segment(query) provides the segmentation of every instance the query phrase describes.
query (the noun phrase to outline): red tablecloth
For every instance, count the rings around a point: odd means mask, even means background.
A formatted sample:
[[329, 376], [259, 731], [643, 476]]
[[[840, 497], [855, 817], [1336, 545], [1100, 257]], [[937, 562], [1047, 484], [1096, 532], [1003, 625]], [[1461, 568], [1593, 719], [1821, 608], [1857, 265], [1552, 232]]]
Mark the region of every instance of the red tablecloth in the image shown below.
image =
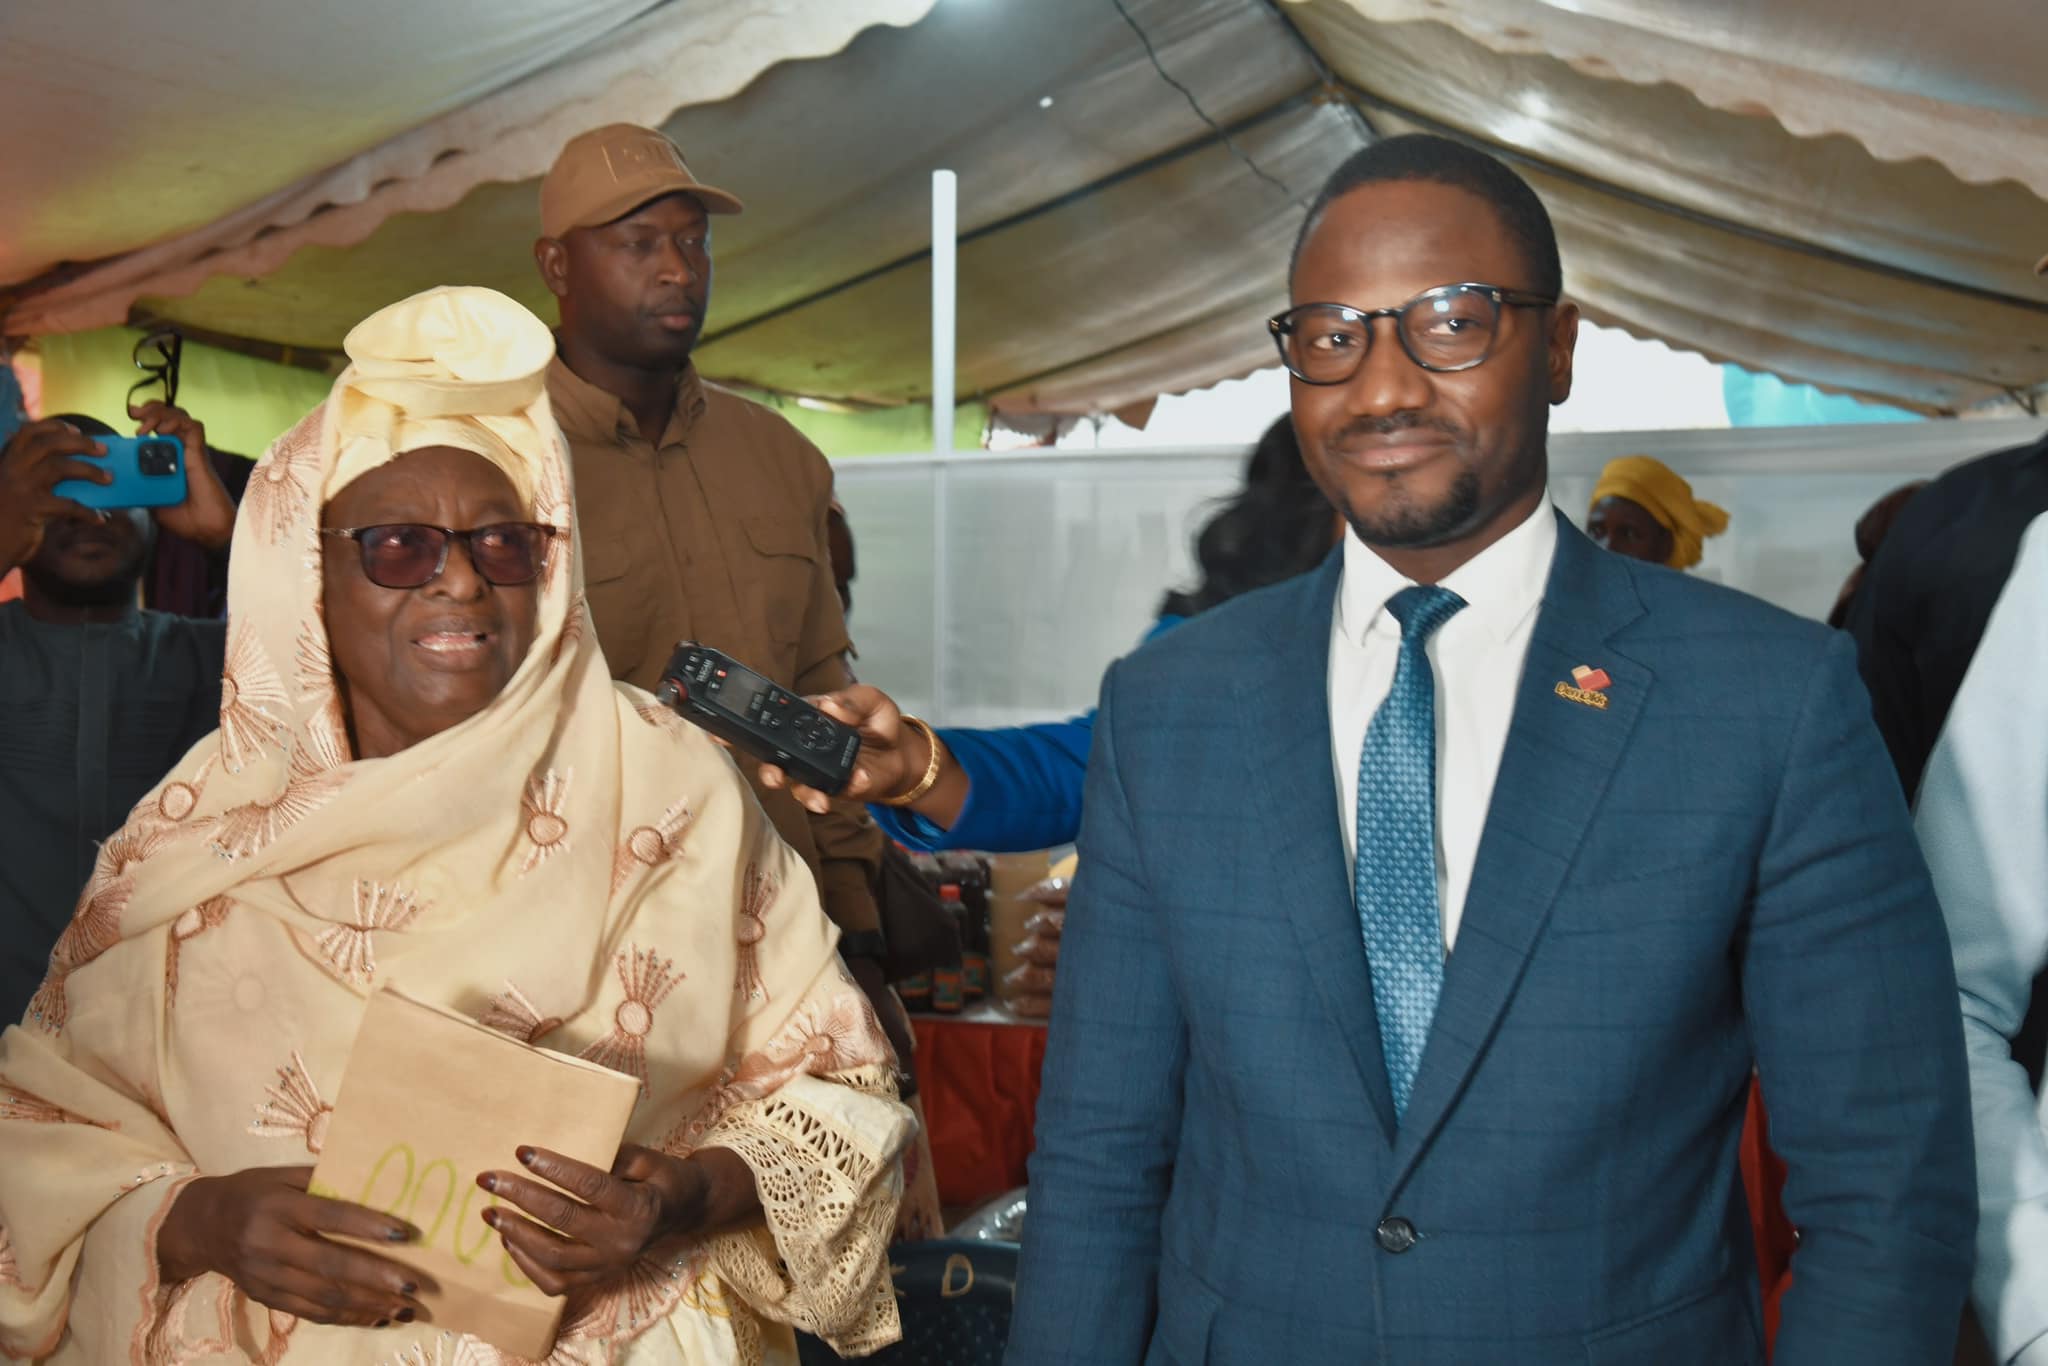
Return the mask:
[[916, 1069], [927, 1122], [940, 1201], [950, 1207], [977, 1205], [1026, 1183], [1026, 1160], [1033, 1149], [1033, 1127], [1046, 1041], [1044, 1025], [991, 1017], [994, 1012], [980, 1011], [969, 1017], [917, 1015], [911, 1017], [916, 1040]]

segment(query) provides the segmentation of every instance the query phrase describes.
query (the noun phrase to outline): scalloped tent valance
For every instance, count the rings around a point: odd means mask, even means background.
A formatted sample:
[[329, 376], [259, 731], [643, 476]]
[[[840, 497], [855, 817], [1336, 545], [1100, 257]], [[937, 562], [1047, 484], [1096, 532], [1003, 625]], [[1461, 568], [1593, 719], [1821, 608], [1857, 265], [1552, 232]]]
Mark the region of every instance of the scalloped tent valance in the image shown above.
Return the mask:
[[434, 283], [486, 283], [547, 307], [530, 262], [536, 178], [568, 135], [613, 117], [665, 123], [706, 178], [739, 191], [750, 211], [717, 227], [718, 284], [701, 362], [712, 375], [860, 405], [919, 401], [928, 390], [927, 172], [948, 165], [961, 173], [960, 391], [1011, 413], [1108, 411], [1270, 364], [1261, 317], [1284, 304], [1284, 259], [1304, 202], [1335, 163], [1371, 135], [1424, 127], [1475, 140], [1514, 160], [1550, 201], [1564, 243], [1569, 287], [1597, 320], [1754, 368], [1936, 412], [2048, 385], [2048, 285], [2031, 270], [2048, 245], [2048, 33], [2030, 0], [1401, 0], [1125, 0], [1161, 68], [1107, 0], [511, 0], [262, 7], [249, 0], [85, 0], [8, 17], [0, 59], [0, 137], [9, 141], [9, 192], [0, 202], [0, 328], [11, 334], [77, 330], [143, 317], [291, 347], [332, 348], [350, 323], [390, 299]]

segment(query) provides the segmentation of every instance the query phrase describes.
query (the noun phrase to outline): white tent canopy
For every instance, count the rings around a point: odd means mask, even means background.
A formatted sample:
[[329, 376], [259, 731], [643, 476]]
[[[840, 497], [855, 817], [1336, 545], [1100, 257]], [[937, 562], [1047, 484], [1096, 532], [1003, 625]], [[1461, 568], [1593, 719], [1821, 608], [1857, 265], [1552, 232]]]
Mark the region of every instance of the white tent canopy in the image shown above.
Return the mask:
[[1550, 202], [1564, 243], [1568, 287], [1598, 320], [1755, 368], [1932, 411], [1952, 411], [2048, 384], [2048, 288], [2030, 269], [2048, 244], [2048, 28], [2026, 0], [1151, 0], [1059, 0], [526, 0], [263, 5], [251, 0], [10, 5], [0, 23], [0, 136], [9, 139], [10, 192], [0, 204], [0, 330], [16, 336], [160, 317], [208, 334], [331, 349], [351, 322], [390, 298], [439, 282], [489, 283], [545, 308], [527, 250], [537, 229], [534, 180], [569, 134], [614, 118], [666, 123], [701, 173], [747, 198], [749, 212], [718, 227], [719, 282], [701, 361], [709, 373], [785, 391], [875, 405], [923, 399], [928, 387], [927, 172], [943, 164], [961, 173], [960, 392], [1017, 413], [1106, 411], [1250, 370], [1273, 359], [1259, 318], [1284, 304], [1283, 261], [1305, 201], [1333, 165], [1373, 135], [1425, 127], [1474, 140], [1514, 159]]

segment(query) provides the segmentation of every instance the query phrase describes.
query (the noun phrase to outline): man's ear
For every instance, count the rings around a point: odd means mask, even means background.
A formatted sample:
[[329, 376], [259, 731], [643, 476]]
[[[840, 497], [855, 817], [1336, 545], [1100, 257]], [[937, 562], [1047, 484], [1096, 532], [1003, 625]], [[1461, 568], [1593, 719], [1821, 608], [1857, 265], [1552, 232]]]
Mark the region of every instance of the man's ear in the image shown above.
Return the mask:
[[1572, 389], [1574, 354], [1581, 316], [1576, 303], [1564, 301], [1557, 305], [1547, 344], [1547, 364], [1550, 404], [1563, 404], [1569, 397]]
[[558, 238], [541, 237], [534, 243], [533, 254], [541, 278], [552, 294], [559, 299], [567, 296], [568, 250]]

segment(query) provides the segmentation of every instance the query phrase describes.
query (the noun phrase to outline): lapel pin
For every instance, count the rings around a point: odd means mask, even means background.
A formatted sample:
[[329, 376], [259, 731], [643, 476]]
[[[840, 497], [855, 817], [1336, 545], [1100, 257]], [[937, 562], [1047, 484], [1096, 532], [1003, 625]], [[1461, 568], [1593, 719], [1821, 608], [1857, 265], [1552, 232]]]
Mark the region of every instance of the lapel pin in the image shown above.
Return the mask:
[[1567, 700], [1604, 711], [1610, 703], [1605, 691], [1611, 684], [1612, 680], [1605, 670], [1581, 665], [1572, 670], [1572, 683], [1558, 682], [1553, 689], [1556, 695]]

